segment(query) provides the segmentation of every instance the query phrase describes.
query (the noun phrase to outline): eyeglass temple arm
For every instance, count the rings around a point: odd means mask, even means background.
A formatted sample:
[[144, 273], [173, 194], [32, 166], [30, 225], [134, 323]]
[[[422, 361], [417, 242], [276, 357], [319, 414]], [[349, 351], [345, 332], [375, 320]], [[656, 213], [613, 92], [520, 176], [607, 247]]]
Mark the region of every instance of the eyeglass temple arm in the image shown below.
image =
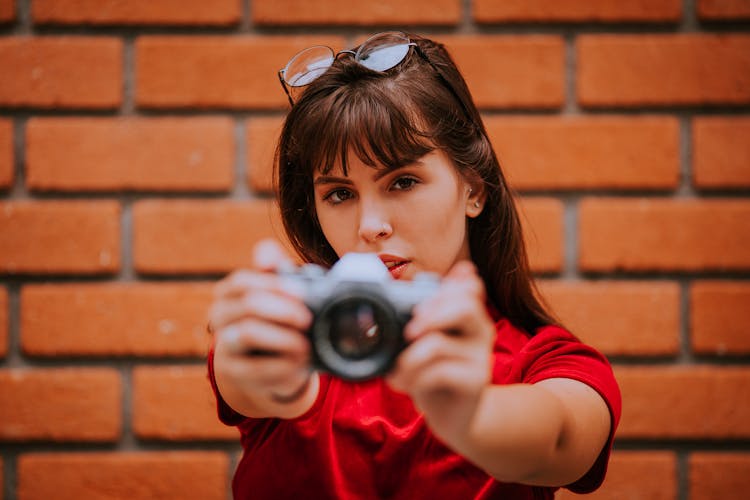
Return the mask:
[[291, 106], [294, 106], [294, 103], [292, 97], [286, 84], [285, 83], [283, 74], [284, 70], [283, 69], [278, 71], [278, 77], [281, 85], [288, 98], [289, 102]]

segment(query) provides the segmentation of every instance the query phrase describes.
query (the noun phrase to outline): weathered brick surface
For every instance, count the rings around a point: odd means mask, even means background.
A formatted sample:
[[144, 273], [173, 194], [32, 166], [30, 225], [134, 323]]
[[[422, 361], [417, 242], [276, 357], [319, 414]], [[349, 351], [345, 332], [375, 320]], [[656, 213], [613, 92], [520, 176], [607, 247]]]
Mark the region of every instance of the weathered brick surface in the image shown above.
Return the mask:
[[723, 367], [702, 365], [676, 366], [619, 366], [614, 370], [622, 392], [624, 404], [618, 435], [620, 439], [747, 439], [750, 435], [750, 370], [747, 366]]
[[0, 241], [0, 273], [10, 273], [67, 274], [71, 273], [90, 274], [112, 273], [118, 269], [120, 257], [120, 245], [119, 225], [120, 207], [116, 201], [0, 201], [0, 233], [3, 237]]
[[750, 2], [747, 0], [698, 0], [696, 10], [700, 19], [707, 20], [745, 20], [750, 19]]
[[676, 119], [669, 117], [629, 117], [617, 116], [595, 117], [503, 117], [493, 116], [486, 119], [488, 133], [511, 185], [518, 190], [549, 189], [674, 189], [679, 181], [679, 126]]
[[60, 441], [113, 442], [120, 438], [122, 402], [121, 404], [122, 385], [120, 377], [116, 370], [108, 368], [36, 368], [32, 369], [0, 369], [0, 400], [4, 401], [0, 409], [0, 441], [26, 441], [33, 440]]
[[615, 281], [575, 282], [545, 280], [540, 287], [549, 304], [565, 326], [582, 339], [609, 355], [654, 356], [677, 355], [680, 343], [680, 291], [677, 283], [667, 282], [619, 282]]
[[29, 285], [22, 288], [20, 311], [22, 348], [28, 355], [49, 357], [60, 356], [182, 356], [203, 357], [207, 353], [209, 341], [206, 330], [206, 315], [212, 296], [210, 283], [198, 283], [90, 284], [78, 283]]
[[236, 267], [249, 265], [253, 245], [262, 239], [272, 237], [283, 238], [283, 230], [274, 203], [264, 200], [257, 200], [246, 202], [182, 200], [150, 200], [136, 203], [133, 209], [133, 243], [135, 267], [139, 272], [164, 274], [187, 273], [225, 273]]
[[[381, 30], [403, 29], [444, 42], [467, 79], [509, 182], [517, 192], [531, 266], [550, 305], [568, 329], [612, 358], [623, 392], [623, 416], [607, 478], [590, 499], [702, 500], [742, 497], [747, 490], [750, 431], [750, 316], [750, 145], [750, 3], [746, 0], [558, 0], [317, 1], [272, 0], [0, 0], [0, 444], [0, 499], [83, 498], [231, 498], [231, 473], [241, 456], [237, 430], [219, 424], [205, 368], [207, 310], [214, 279], [250, 263], [253, 244], [265, 237], [285, 238], [271, 192], [274, 148], [288, 104], [276, 73], [297, 51], [318, 43], [345, 50]], [[562, 489], [557, 498], [579, 498]]]
[[249, 36], [237, 37], [215, 36], [143, 36], [136, 41], [136, 100], [139, 106], [150, 108], [182, 108], [186, 107], [209, 108], [285, 108], [289, 103], [275, 75], [295, 53], [312, 45], [323, 44], [336, 48], [345, 46], [342, 38], [327, 36]]
[[192, 117], [186, 118], [36, 118], [28, 121], [26, 139], [26, 177], [29, 188], [37, 190], [87, 191], [102, 190], [187, 190], [226, 191], [232, 185], [234, 156], [233, 122], [225, 117]]
[[225, 453], [212, 451], [182, 451], [178, 452], [74, 452], [52, 453], [24, 453], [18, 457], [18, 500], [33, 500], [45, 498], [68, 498], [83, 498], [95, 500], [116, 498], [137, 500], [198, 498], [209, 500], [224, 500], [230, 463]]
[[19, 107], [108, 109], [118, 107], [122, 100], [122, 64], [123, 44], [120, 39], [108, 37], [59, 36], [42, 37], [10, 37], [0, 38], [0, 67], [14, 69], [0, 73], [0, 106]]
[[14, 162], [13, 139], [13, 125], [10, 120], [0, 119], [0, 190], [11, 188], [14, 178]]
[[464, 35], [460, 36], [444, 36], [439, 39], [450, 51], [468, 84], [476, 104], [483, 108], [510, 108], [555, 109], [562, 105], [564, 97], [564, 64], [565, 56], [564, 43], [561, 37], [549, 35], [508, 36], [503, 35]]
[[241, 2], [237, 0], [215, 0], [208, 2], [197, 0], [130, 0], [126, 2], [115, 0], [33, 0], [32, 5], [32, 17], [35, 23], [44, 24], [81, 24], [104, 25], [127, 25], [131, 24], [148, 25], [229, 25], [238, 23], [241, 16]]
[[750, 143], [747, 139], [750, 135], [750, 116], [725, 117], [717, 116], [695, 118], [692, 123], [693, 146], [692, 150], [693, 170], [693, 182], [697, 188], [745, 188], [750, 187]]
[[135, 369], [133, 375], [133, 430], [140, 439], [175, 441], [213, 440], [220, 439], [236, 441], [239, 435], [236, 428], [228, 427], [218, 421], [217, 416], [215, 399], [208, 383], [206, 366], [202, 364], [193, 366], [140, 366]]
[[688, 457], [689, 476], [689, 499], [694, 500], [707, 500], [725, 498], [744, 498], [750, 489], [750, 455], [746, 452], [695, 452]]
[[560, 0], [553, 2], [541, 0], [474, 0], [472, 4], [474, 19], [481, 23], [519, 22], [678, 22], [681, 16], [682, 8], [681, 0], [661, 0], [656, 2], [596, 0]]
[[579, 102], [585, 107], [620, 106], [734, 105], [750, 103], [750, 36], [744, 35], [675, 34], [653, 35], [583, 35], [577, 38], [577, 91]]
[[571, 500], [584, 498], [594, 500], [617, 500], [628, 499], [651, 500], [673, 500], [677, 497], [677, 461], [675, 453], [666, 451], [616, 451], [612, 454], [606, 478], [600, 489], [584, 497], [572, 493], [567, 490], [562, 490], [556, 494], [555, 498], [561, 500]]
[[561, 201], [552, 198], [536, 197], [527, 197], [519, 200], [518, 207], [530, 264], [532, 271], [539, 272], [557, 272], [562, 270], [563, 254], [562, 250], [563, 246], [562, 242], [564, 233], [563, 208]]
[[16, 15], [15, 0], [0, 0], [0, 23], [8, 23], [16, 19]]
[[620, 271], [685, 271], [750, 269], [750, 254], [747, 250], [750, 245], [750, 203], [746, 200], [697, 200], [590, 198], [579, 203], [579, 262], [582, 270], [599, 272]]
[[273, 189], [273, 165], [275, 150], [283, 122], [283, 116], [264, 116], [249, 119], [246, 124], [247, 162], [246, 169], [248, 186], [252, 191], [260, 193], [271, 193]]
[[376, 2], [365, 0], [320, 0], [316, 2], [301, 2], [294, 0], [254, 0], [250, 3], [252, 21], [259, 25], [375, 25], [455, 25], [461, 20], [461, 0], [414, 0], [407, 2], [396, 0], [383, 0]]
[[750, 282], [714, 281], [699, 281], [693, 283], [690, 289], [690, 317], [692, 349], [696, 352], [704, 354], [746, 354], [750, 353], [750, 301]]

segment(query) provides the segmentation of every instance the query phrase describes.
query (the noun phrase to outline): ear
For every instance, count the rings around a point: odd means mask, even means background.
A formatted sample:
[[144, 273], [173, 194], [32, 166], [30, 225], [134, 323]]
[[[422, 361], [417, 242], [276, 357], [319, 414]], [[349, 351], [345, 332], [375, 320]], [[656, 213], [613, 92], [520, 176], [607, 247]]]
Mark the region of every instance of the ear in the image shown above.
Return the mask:
[[466, 180], [466, 216], [470, 218], [477, 218], [483, 211], [486, 199], [486, 193], [484, 184], [478, 176], [472, 174], [472, 178]]

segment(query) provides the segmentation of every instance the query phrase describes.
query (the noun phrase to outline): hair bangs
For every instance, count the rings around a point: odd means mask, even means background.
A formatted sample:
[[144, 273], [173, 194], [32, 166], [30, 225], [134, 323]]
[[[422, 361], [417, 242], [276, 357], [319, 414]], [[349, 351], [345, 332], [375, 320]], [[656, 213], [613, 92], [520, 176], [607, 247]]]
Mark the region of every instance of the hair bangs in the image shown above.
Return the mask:
[[416, 108], [403, 94], [383, 91], [380, 85], [370, 85], [366, 92], [359, 88], [355, 93], [343, 88], [317, 104], [317, 108], [304, 125], [305, 129], [296, 134], [298, 154], [295, 162], [309, 172], [317, 170], [326, 175], [339, 165], [346, 176], [352, 153], [366, 165], [378, 169], [395, 169], [412, 163], [436, 148], [432, 132], [425, 128], [425, 119], [417, 113]]

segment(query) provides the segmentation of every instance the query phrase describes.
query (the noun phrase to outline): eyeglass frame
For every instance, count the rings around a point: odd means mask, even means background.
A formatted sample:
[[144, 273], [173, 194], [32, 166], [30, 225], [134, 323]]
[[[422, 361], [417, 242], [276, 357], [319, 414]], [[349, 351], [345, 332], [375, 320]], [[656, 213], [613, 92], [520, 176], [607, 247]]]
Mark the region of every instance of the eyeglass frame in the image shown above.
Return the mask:
[[[407, 34], [400, 32], [380, 32], [371, 36], [360, 45], [360, 47], [373, 38], [388, 33], [397, 33], [403, 36], [407, 41], [406, 45], [414, 48], [416, 52], [436, 73], [443, 84], [451, 93], [459, 103], [466, 116], [472, 124], [476, 122], [463, 100], [453, 86], [433, 62], [428, 57], [416, 42], [412, 41]], [[284, 75], [290, 63], [300, 54], [306, 50], [316, 47], [324, 47], [329, 49], [334, 56], [330, 66], [325, 70], [328, 71], [341, 54], [348, 54], [356, 57], [357, 53], [351, 49], [347, 49], [336, 52], [330, 47], [325, 45], [314, 45], [298, 52], [287, 62], [286, 66], [278, 71], [278, 77], [281, 85], [288, 98], [291, 106], [295, 104], [287, 85]], [[403, 58], [390, 68], [383, 71], [372, 70], [380, 73], [384, 73], [391, 70], [400, 64], [407, 58], [408, 50]], [[306, 86], [318, 79], [318, 76], [310, 82], [299, 87]], [[367, 67], [355, 59], [356, 62], [368, 69]]]

